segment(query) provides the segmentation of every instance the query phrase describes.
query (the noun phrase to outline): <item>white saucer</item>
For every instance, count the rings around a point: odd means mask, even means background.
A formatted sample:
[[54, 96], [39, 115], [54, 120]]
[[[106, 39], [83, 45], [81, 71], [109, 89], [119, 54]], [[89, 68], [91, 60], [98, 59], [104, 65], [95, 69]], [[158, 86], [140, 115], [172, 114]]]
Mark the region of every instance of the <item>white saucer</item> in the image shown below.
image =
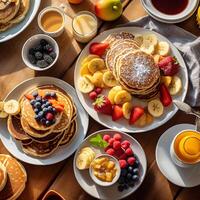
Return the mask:
[[156, 161], [159, 168], [163, 175], [171, 182], [179, 186], [184, 187], [193, 187], [199, 185], [200, 185], [200, 164], [196, 165], [192, 167], [188, 167], [186, 168], [180, 167], [173, 162], [170, 153], [170, 147], [174, 137], [181, 131], [183, 130], [190, 129], [194, 130], [195, 126], [191, 124], [179, 124], [172, 127], [165, 131], [159, 139], [156, 149]]

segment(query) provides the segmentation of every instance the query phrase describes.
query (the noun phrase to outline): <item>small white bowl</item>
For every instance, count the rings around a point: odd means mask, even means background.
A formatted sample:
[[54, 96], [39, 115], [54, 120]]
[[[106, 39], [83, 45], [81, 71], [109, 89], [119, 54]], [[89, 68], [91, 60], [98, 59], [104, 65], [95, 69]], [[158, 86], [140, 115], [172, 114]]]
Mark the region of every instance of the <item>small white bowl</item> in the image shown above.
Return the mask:
[[[41, 30], [46, 34], [47, 34], [52, 37], [56, 37], [60, 36], [63, 32], [65, 28], [65, 26], [66, 18], [64, 13], [60, 8], [52, 6], [49, 6], [45, 8], [38, 14], [38, 25]], [[53, 32], [49, 32], [44, 29], [41, 23], [41, 20], [45, 13], [46, 15], [46, 13], [50, 11], [55, 11], [57, 12], [62, 16], [63, 22], [62, 26], [57, 30]]]
[[104, 187], [113, 185], [114, 184], [117, 182], [120, 176], [121, 170], [118, 160], [114, 157], [107, 154], [102, 154], [98, 156], [92, 161], [92, 162], [97, 159], [102, 157], [106, 157], [110, 159], [109, 160], [113, 161], [115, 164], [115, 166], [117, 169], [116, 175], [112, 181], [113, 182], [106, 182], [102, 181], [95, 176], [93, 172], [92, 166], [90, 164], [89, 172], [90, 176], [95, 183], [101, 186], [105, 186]]
[[[58, 59], [59, 55], [59, 47], [57, 43], [54, 39], [47, 35], [43, 34], [38, 34], [31, 37], [27, 40], [23, 46], [22, 51], [22, 58], [25, 64], [30, 68], [36, 71], [42, 71], [46, 70], [50, 68], [55, 64]], [[52, 45], [56, 54], [56, 58], [54, 59], [53, 63], [48, 66], [45, 68], [41, 68], [31, 63], [28, 58], [28, 54], [29, 50], [35, 46], [39, 43], [41, 39], [45, 39], [50, 45]]]

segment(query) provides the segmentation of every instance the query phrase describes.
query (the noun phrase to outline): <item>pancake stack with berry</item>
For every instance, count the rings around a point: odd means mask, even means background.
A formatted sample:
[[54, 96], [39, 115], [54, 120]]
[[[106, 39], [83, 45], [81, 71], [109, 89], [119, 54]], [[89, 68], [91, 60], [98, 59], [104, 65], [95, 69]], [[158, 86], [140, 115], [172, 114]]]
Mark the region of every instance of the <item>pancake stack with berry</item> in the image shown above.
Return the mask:
[[76, 131], [76, 108], [71, 97], [68, 94], [57, 87], [52, 85], [44, 85], [46, 86], [37, 87], [28, 91], [23, 95], [19, 101], [20, 103], [21, 111], [18, 118], [15, 116], [9, 116], [8, 123], [8, 129], [10, 133], [16, 140], [21, 141], [23, 151], [28, 154], [33, 156], [40, 157], [45, 157], [53, 153], [57, 149], [59, 145], [63, 145], [69, 143]]

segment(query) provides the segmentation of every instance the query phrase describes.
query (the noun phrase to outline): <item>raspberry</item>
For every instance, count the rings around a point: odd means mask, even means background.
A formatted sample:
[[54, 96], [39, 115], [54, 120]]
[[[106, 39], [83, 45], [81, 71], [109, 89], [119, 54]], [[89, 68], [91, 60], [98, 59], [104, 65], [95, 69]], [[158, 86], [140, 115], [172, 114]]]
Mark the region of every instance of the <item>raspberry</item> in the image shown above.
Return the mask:
[[95, 89], [95, 91], [97, 94], [101, 94], [101, 93], [103, 89], [98, 87]]
[[134, 157], [129, 157], [127, 160], [128, 164], [130, 165], [134, 165], [134, 164], [136, 160]]
[[114, 134], [113, 138], [117, 141], [121, 141], [122, 138], [120, 134], [119, 133], [115, 133], [117, 134]]
[[113, 147], [116, 151], [117, 150], [121, 148], [121, 143], [118, 141], [114, 141], [113, 143]]
[[108, 143], [110, 138], [111, 138], [110, 135], [107, 135], [107, 134], [103, 136], [103, 140], [107, 141]]
[[121, 160], [126, 160], [127, 156], [124, 152], [119, 158]]
[[128, 149], [130, 145], [130, 142], [126, 140], [122, 142], [121, 145], [124, 150]]
[[120, 149], [115, 150], [115, 154], [118, 159], [121, 157], [119, 156], [121, 156], [125, 153], [123, 149], [122, 148], [118, 148]]
[[114, 149], [110, 148], [105, 152], [108, 154], [112, 156], [112, 154], [113, 156], [115, 152]]
[[110, 138], [108, 142], [110, 146], [113, 146], [114, 140], [115, 142], [114, 138]]
[[91, 100], [95, 100], [97, 97], [97, 93], [94, 91], [93, 91], [89, 93], [89, 97]]
[[121, 169], [126, 168], [127, 164], [126, 160], [119, 160], [120, 168], [123, 168]]
[[127, 148], [129, 149], [126, 149], [125, 153], [127, 153], [125, 154], [129, 156], [133, 155], [133, 152], [131, 148]]

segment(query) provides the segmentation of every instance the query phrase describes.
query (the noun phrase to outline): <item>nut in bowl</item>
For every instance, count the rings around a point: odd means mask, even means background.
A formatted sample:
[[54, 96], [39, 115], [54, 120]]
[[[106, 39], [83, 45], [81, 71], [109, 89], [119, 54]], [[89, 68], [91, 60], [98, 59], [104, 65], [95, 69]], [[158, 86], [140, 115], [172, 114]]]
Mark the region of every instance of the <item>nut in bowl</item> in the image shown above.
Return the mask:
[[43, 34], [37, 34], [28, 39], [25, 43], [22, 49], [22, 58], [25, 64], [30, 68], [36, 71], [42, 71], [46, 70], [50, 68], [55, 64], [58, 59], [59, 55], [59, 48], [57, 43], [54, 39], [47, 35]]
[[118, 160], [114, 157], [107, 154], [102, 154], [94, 159], [91, 164], [89, 169], [90, 175], [93, 181], [97, 184], [101, 186], [110, 186], [116, 183], [118, 180], [120, 176], [121, 171], [120, 166]]

